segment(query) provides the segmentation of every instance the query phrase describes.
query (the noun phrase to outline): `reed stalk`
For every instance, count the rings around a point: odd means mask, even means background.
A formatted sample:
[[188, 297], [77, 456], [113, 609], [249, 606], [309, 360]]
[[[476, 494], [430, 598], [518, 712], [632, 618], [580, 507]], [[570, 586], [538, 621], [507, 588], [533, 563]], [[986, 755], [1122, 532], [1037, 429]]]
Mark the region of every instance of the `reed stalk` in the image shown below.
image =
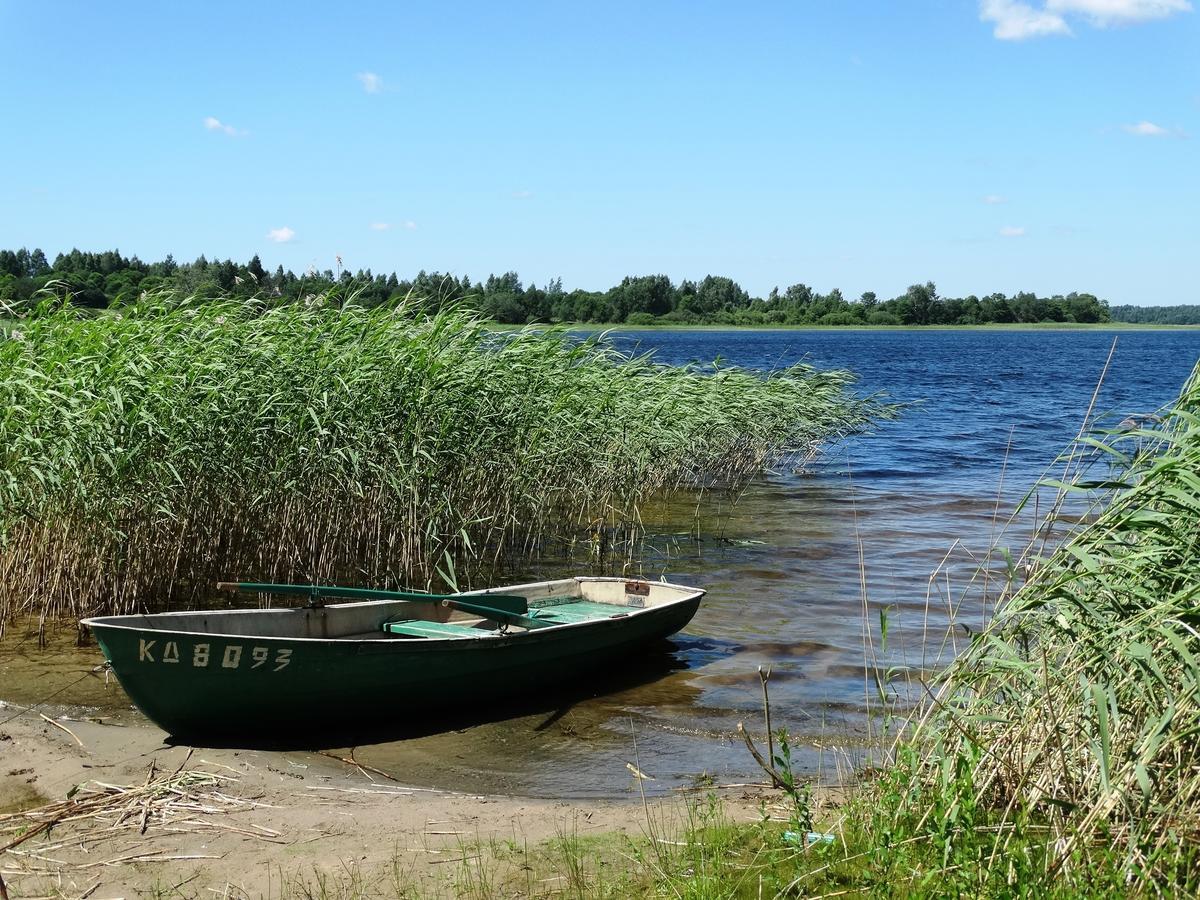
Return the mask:
[[678, 368], [619, 353], [600, 339], [577, 340], [559, 331], [530, 328], [500, 333], [463, 308], [427, 312], [416, 302], [366, 310], [351, 293], [311, 296], [302, 304], [274, 305], [266, 299], [203, 301], [169, 291], [141, 297], [130, 306], [93, 317], [54, 297], [20, 312], [0, 346], [0, 621], [19, 614], [65, 617], [191, 607], [211, 601], [216, 580], [345, 582], [385, 587], [429, 585], [447, 572], [467, 579], [508, 552], [529, 555], [545, 540], [635, 526], [645, 501], [682, 489], [736, 486], [780, 458], [812, 456], [824, 443], [863, 428], [892, 408], [851, 393], [852, 376], [802, 365], [767, 374], [732, 368]]
[[1031, 559], [1027, 578], [999, 608], [991, 624], [948, 669], [909, 745], [910, 780], [889, 804], [877, 834], [914, 834], [936, 839], [954, 890], [990, 894], [1008, 884], [1036, 894], [1081, 896], [1119, 883], [1127, 894], [1194, 895], [1200, 888], [1200, 465], [1200, 370], [1198, 366], [1178, 399], [1157, 424], [1086, 440], [1114, 463], [1104, 477], [1085, 486], [1105, 497], [1100, 515], [1044, 559]]

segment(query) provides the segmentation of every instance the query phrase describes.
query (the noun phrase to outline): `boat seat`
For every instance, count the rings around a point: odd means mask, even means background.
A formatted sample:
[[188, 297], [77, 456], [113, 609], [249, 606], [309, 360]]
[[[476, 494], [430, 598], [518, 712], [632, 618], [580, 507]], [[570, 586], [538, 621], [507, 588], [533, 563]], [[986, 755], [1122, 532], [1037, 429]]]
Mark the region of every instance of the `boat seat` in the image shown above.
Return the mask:
[[536, 608], [530, 612], [539, 619], [553, 620], [563, 624], [598, 620], [627, 615], [630, 609], [610, 604], [598, 603], [586, 601], [573, 601]]
[[432, 622], [423, 620], [403, 620], [383, 623], [382, 628], [384, 632], [422, 638], [481, 638], [495, 633], [470, 626], [451, 623]]

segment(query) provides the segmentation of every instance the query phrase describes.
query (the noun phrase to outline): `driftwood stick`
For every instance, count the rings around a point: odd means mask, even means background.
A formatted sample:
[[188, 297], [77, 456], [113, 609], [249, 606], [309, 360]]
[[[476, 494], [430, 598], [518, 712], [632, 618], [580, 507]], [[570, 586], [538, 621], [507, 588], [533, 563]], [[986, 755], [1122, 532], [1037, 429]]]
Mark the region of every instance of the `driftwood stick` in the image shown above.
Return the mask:
[[749, 734], [740, 721], [737, 726], [737, 731], [743, 738], [750, 753], [763, 770], [770, 778], [774, 787], [786, 789], [787, 786], [776, 771], [762, 756], [760, 752], [755, 746]]
[[6, 845], [0, 848], [0, 853], [6, 852], [16, 847], [40, 833], [48, 830], [68, 816], [74, 811], [70, 809], [62, 811], [55, 817], [37, 825], [31, 828], [23, 834]]
[[67, 733], [71, 737], [75, 740], [82, 749], [84, 745], [80, 739], [73, 731], [54, 719], [47, 716], [45, 714], [39, 713], [39, 715], [43, 720]]
[[379, 775], [393, 782], [400, 783], [398, 779], [386, 772], [366, 764], [361, 763], [352, 757], [343, 757], [327, 751], [318, 751], [319, 754], [355, 767], [362, 771], [369, 771]]
[[767, 736], [768, 759], [773, 766], [774, 761], [772, 724], [768, 690], [768, 682], [772, 671], [770, 666], [765, 668], [758, 666], [758, 673], [762, 688], [765, 725]]
[[149, 786], [152, 780], [156, 770], [156, 760], [152, 757], [143, 790], [146, 794], [142, 802], [142, 812], [139, 829], [139, 833], [144, 835], [147, 829], [151, 805], [153, 798], [146, 790]]
[[[181, 773], [191, 758], [194, 752], [195, 747], [189, 747], [188, 751], [183, 760], [172, 774], [171, 778], [173, 779]], [[153, 758], [152, 760], [152, 768], [153, 766]]]

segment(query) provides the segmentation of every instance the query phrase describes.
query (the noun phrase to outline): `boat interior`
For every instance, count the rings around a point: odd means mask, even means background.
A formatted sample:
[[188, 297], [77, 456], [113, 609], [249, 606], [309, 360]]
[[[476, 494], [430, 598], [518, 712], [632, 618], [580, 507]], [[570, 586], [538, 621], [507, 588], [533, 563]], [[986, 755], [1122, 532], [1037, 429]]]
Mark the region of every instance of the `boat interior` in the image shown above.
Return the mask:
[[455, 594], [448, 604], [432, 600], [377, 600], [282, 608], [222, 610], [103, 617], [87, 620], [87, 624], [197, 634], [309, 639], [378, 640], [482, 639], [625, 617], [701, 596], [704, 591], [667, 583], [617, 578], [580, 577]]

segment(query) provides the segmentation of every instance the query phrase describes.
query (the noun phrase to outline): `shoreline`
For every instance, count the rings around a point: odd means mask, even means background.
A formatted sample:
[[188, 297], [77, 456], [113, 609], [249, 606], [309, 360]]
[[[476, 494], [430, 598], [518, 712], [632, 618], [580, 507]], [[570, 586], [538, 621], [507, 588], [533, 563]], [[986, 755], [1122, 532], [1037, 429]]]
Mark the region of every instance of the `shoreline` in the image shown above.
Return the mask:
[[1191, 325], [1127, 323], [1070, 323], [1048, 322], [1044, 323], [998, 323], [971, 325], [856, 325], [850, 326], [803, 324], [792, 325], [784, 324], [755, 325], [737, 324], [688, 324], [632, 325], [624, 323], [530, 323], [526, 325], [513, 325], [495, 324], [491, 326], [501, 330], [515, 330], [527, 327], [560, 327], [570, 331], [604, 332], [615, 331], [627, 332], [688, 331], [780, 331], [867, 332], [1005, 331], [1057, 332], [1094, 331], [1200, 331], [1200, 324]]
[[[522, 889], [531, 872], [539, 890], [554, 886], [572, 866], [613, 865], [649, 841], [682, 839], [694, 824], [698, 806], [717, 808], [724, 822], [755, 823], [780, 798], [764, 784], [703, 784], [650, 792], [644, 800], [631, 771], [626, 796], [529, 796], [503, 779], [457, 778], [473, 752], [503, 753], [468, 730], [413, 741], [406, 768], [374, 769], [370, 747], [195, 747], [176, 743], [134, 709], [116, 681], [94, 671], [99, 655], [94, 645], [75, 646], [73, 629], [49, 628], [46, 649], [37, 649], [36, 632], [17, 628], [0, 645], [0, 675], [6, 683], [0, 715], [0, 847], [6, 846], [39, 820], [25, 813], [54, 817], [68, 799], [113, 806], [111, 813], [59, 824], [0, 855], [0, 872], [11, 896], [95, 896], [172, 895], [184, 881], [183, 896], [206, 896], [206, 887], [233, 897], [323, 896], [322, 884], [336, 885], [330, 896], [396, 895], [395, 877], [418, 896], [456, 897], [483, 878]], [[564, 847], [575, 847], [573, 863], [562, 857]], [[179, 770], [179, 787], [167, 781]]]
[[[348, 755], [356, 746], [358, 763], [385, 779], [398, 779], [423, 790], [570, 800], [628, 802], [638, 795], [624, 768], [624, 755], [603, 725], [609, 720], [602, 714], [591, 715], [576, 708], [593, 696], [586, 682], [554, 694], [546, 704], [509, 701], [474, 713], [429, 715], [412, 722], [365, 723], [363, 728], [327, 729], [274, 741], [268, 737], [249, 742], [255, 750], [293, 756]], [[104, 672], [104, 656], [92, 640], [77, 646], [74, 628], [49, 628], [44, 649], [37, 648], [36, 631], [16, 628], [0, 642], [0, 728], [8, 717], [46, 715], [68, 721], [95, 723], [156, 735], [164, 745], [169, 736], [136, 708], [112, 672]], [[554, 746], [561, 741], [570, 741], [570, 765], [578, 765], [582, 755], [602, 753], [607, 763], [602, 778], [593, 771], [572, 778], [569, 767], [548, 774], [539, 768], [562, 758]], [[683, 780], [676, 777], [645, 784], [646, 794], [653, 800], [708, 776], [700, 769]], [[620, 692], [621, 686], [610, 682], [607, 689]]]
[[[654, 324], [632, 324], [621, 322], [590, 323], [582, 322], [537, 322], [518, 324], [490, 322], [488, 327], [501, 331], [516, 331], [527, 327], [544, 328], [560, 328], [570, 331], [630, 331], [800, 331], [845, 332], [1015, 331], [1200, 331], [1200, 324], [1137, 323], [1127, 322], [1085, 323], [1058, 322], [913, 325], [869, 325], [865, 323], [852, 325], [786, 324], [688, 324], [676, 323]], [[0, 332], [7, 333], [20, 319], [0, 317]]]
[[[13, 897], [46, 894], [50, 888], [78, 895], [89, 889], [107, 897], [188, 884], [189, 894], [199, 895], [205, 886], [231, 890], [233, 896], [266, 896], [294, 884], [354, 870], [371, 879], [378, 872], [403, 870], [405, 884], [433, 893], [456, 893], [466, 862], [489, 866], [491, 877], [507, 877], [527, 864], [520, 858], [548, 842], [594, 838], [642, 840], [648, 832], [680, 834], [687, 826], [689, 791], [657, 800], [553, 800], [498, 794], [476, 794], [407, 786], [333, 758], [308, 753], [193, 747], [166, 743], [164, 733], [153, 726], [103, 724], [85, 720], [43, 718], [31, 709], [0, 724], [0, 743], [5, 763], [0, 775], [0, 817], [73, 795], [88, 803], [102, 785], [136, 791], [177, 773], [202, 786], [176, 789], [180, 813], [160, 801], [153, 814], [143, 813], [144, 834], [132, 822], [65, 822], [0, 856], [0, 869]], [[769, 797], [764, 786], [737, 785], [705, 789], [720, 796], [724, 814], [733, 822], [757, 822]], [[12, 840], [10, 833], [0, 833], [0, 847]]]

